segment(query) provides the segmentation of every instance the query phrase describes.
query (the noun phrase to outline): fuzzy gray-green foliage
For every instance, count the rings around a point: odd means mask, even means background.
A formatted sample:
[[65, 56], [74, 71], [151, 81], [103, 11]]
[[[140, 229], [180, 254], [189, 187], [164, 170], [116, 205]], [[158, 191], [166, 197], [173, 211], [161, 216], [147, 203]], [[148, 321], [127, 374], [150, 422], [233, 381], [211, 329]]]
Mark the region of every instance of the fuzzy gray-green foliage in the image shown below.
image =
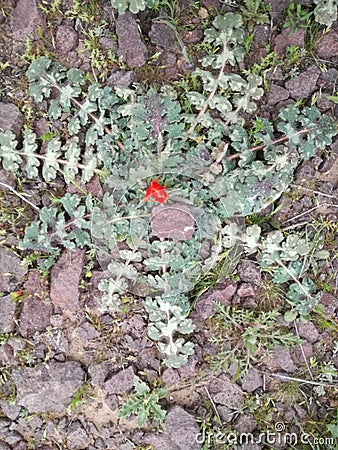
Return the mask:
[[111, 5], [118, 10], [119, 13], [121, 14], [128, 10], [134, 14], [138, 14], [137, 13], [153, 6], [156, 2], [153, 0], [111, 0]]
[[338, 0], [314, 0], [315, 4], [317, 5], [314, 10], [315, 18], [317, 22], [323, 25], [330, 26], [337, 20]]
[[283, 284], [287, 283], [286, 301], [293, 307], [285, 315], [285, 319], [289, 321], [293, 320], [299, 315], [304, 319], [309, 319], [309, 314], [319, 304], [321, 293], [318, 293], [315, 284], [306, 276], [309, 268], [315, 268], [317, 260], [325, 259], [329, 256], [325, 250], [319, 251], [314, 249], [316, 244], [302, 237], [296, 232], [285, 235], [280, 231], [274, 231], [269, 233], [263, 237], [261, 228], [257, 225], [252, 225], [243, 230], [233, 222], [231, 222], [223, 228], [223, 246], [226, 248], [232, 248], [236, 243], [240, 243], [244, 252], [250, 255], [260, 252], [257, 258], [263, 270], [269, 270], [272, 274], [272, 281], [278, 284]]
[[[236, 241], [236, 230], [221, 226], [222, 221], [235, 215], [244, 216], [260, 211], [279, 197], [292, 181], [294, 171], [300, 162], [313, 156], [316, 150], [329, 145], [337, 131], [334, 121], [313, 107], [300, 109], [292, 104], [281, 110], [273, 124], [263, 118], [264, 130], [250, 136], [242, 114], [253, 113], [256, 102], [263, 94], [260, 77], [250, 75], [246, 78], [221, 71], [224, 65], [232, 66], [244, 57], [240, 14], [227, 13], [214, 19], [212, 27], [205, 32], [205, 43], [209, 49], [195, 75], [202, 80], [203, 90], [187, 95], [197, 114], [186, 114], [172, 92], [137, 87], [132, 89], [116, 89], [89, 82], [84, 72], [78, 69], [67, 70], [59, 64], [43, 57], [32, 62], [27, 72], [30, 96], [39, 103], [46, 99], [48, 118], [66, 121], [68, 133], [54, 136], [45, 144], [44, 152], [40, 152], [41, 146], [33, 130], [26, 130], [21, 146], [12, 132], [0, 132], [0, 161], [5, 169], [16, 173], [22, 170], [29, 179], [41, 177], [48, 182], [62, 174], [67, 183], [79, 174], [85, 184], [96, 172], [105, 177], [104, 195], [101, 201], [66, 194], [56, 206], [42, 209], [39, 219], [27, 227], [22, 247], [57, 252], [60, 244], [71, 250], [77, 246], [92, 245], [108, 277], [99, 284], [102, 295], [102, 310], [119, 310], [121, 296], [127, 291], [146, 298], [144, 305], [150, 316], [149, 336], [156, 341], [168, 365], [176, 367], [186, 362], [194, 347], [181, 336], [191, 334], [193, 328], [187, 316], [189, 309], [187, 294], [193, 287], [200, 274], [214, 266], [220, 253]], [[167, 204], [184, 205], [195, 219], [195, 232], [190, 239], [179, 241], [169, 238], [153, 239], [151, 223], [154, 204], [143, 200], [151, 179], [165, 183], [168, 194]], [[292, 265], [306, 249], [301, 241], [277, 235], [262, 243], [259, 228], [252, 227], [242, 237], [247, 253], [255, 253], [258, 243], [266, 245], [261, 260], [262, 264], [273, 264], [283, 258], [289, 262], [287, 275], [294, 269]], [[298, 312], [304, 316], [307, 312], [301, 309], [306, 289], [298, 285], [291, 290], [288, 298], [294, 303], [298, 297]], [[260, 150], [260, 156], [250, 145], [252, 138]]]

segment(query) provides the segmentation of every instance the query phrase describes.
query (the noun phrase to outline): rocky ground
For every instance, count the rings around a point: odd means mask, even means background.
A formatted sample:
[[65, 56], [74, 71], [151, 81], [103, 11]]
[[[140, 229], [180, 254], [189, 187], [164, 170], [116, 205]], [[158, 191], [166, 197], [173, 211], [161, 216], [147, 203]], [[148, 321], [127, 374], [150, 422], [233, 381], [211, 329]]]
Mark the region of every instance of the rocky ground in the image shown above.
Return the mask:
[[[237, 365], [232, 363], [227, 371], [214, 368], [210, 361], [221, 349], [211, 338], [218, 325], [213, 322], [214, 300], [226, 305], [239, 305], [251, 310], [270, 300], [270, 307], [283, 309], [278, 292], [269, 289], [266, 280], [253, 259], [240, 259], [233, 277], [220, 280], [198, 298], [190, 316], [197, 327], [194, 336], [195, 352], [187, 365], [178, 369], [164, 368], [156, 348], [146, 335], [146, 315], [137, 298], [129, 298], [121, 314], [100, 313], [98, 283], [105, 275], [95, 262], [90, 267], [88, 251], [79, 249], [70, 254], [65, 251], [46, 275], [31, 265], [22, 265], [22, 259], [28, 256], [17, 248], [25, 226], [34, 218], [34, 212], [7, 188], [24, 189], [34, 203], [43, 206], [49, 197], [66, 191], [61, 180], [48, 187], [16, 178], [4, 171], [0, 171], [1, 195], [0, 299], [0, 449], [75, 449], [149, 449], [181, 450], [216, 449], [337, 448], [324, 442], [300, 441], [305, 432], [321, 438], [338, 437], [338, 396], [334, 384], [338, 368], [337, 323], [337, 275], [338, 269], [337, 246], [338, 164], [338, 140], [328, 153], [320, 154], [298, 167], [293, 187], [278, 203], [279, 209], [273, 218], [275, 224], [292, 229], [303, 229], [309, 221], [322, 220], [324, 232], [331, 237], [331, 260], [319, 268], [318, 278], [326, 288], [321, 300], [325, 313], [321, 321], [316, 315], [310, 322], [279, 323], [302, 338], [302, 343], [292, 347], [277, 346], [270, 354], [258, 359], [245, 376], [236, 380]], [[164, 83], [178, 81], [194, 68], [183, 56], [174, 30], [162, 22], [153, 22], [155, 11], [120, 15], [113, 11], [109, 1], [88, 2], [91, 6], [76, 9], [72, 1], [6, 0], [0, 3], [0, 129], [12, 129], [19, 137], [23, 124], [32, 124], [40, 135], [49, 129], [47, 121], [33, 111], [27, 96], [24, 73], [32, 59], [41, 54], [46, 54], [70, 68], [77, 67], [96, 74], [98, 79], [111, 86], [129, 86], [135, 81]], [[265, 73], [268, 89], [257, 114], [272, 119], [280, 108], [294, 101], [309, 101], [315, 93], [322, 92], [315, 104], [323, 112], [337, 117], [337, 106], [325, 98], [336, 91], [338, 55], [338, 24], [334, 23], [331, 29], [323, 35], [319, 30], [311, 52], [300, 56], [289, 68], [294, 77], [285, 77], [285, 66], [277, 65]], [[253, 25], [253, 42], [242, 69], [250, 67], [267, 55], [267, 45], [276, 50], [281, 60], [287, 61], [287, 46], [309, 47], [309, 29], [299, 26], [290, 36], [290, 28], [282, 28], [287, 19], [285, 12], [290, 2], [281, 0], [271, 0], [270, 24]], [[136, 373], [151, 386], [166, 386], [169, 394], [159, 402], [167, 412], [163, 430], [155, 419], [139, 427], [135, 416], [118, 418], [119, 411], [132, 392]], [[203, 38], [203, 24], [224, 5], [217, 0], [176, 2], [179, 36], [190, 52]], [[299, 440], [293, 447], [282, 442], [245, 444], [225, 439], [240, 433], [266, 433], [267, 431], [297, 433]], [[89, 192], [100, 192], [99, 182], [95, 178], [86, 187]], [[325, 378], [319, 368], [326, 364], [335, 372]], [[311, 1], [302, 0], [301, 5], [312, 5]]]

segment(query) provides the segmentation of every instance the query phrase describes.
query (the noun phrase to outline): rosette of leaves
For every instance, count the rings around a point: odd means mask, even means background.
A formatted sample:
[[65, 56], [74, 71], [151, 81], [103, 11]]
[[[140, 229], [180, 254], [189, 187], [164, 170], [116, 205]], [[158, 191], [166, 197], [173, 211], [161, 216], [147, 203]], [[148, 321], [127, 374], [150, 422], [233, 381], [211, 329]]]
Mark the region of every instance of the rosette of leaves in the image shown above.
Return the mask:
[[[218, 115], [223, 121], [230, 122], [241, 121], [237, 111], [242, 110], [249, 113], [254, 111], [256, 106], [253, 100], [258, 100], [263, 94], [263, 90], [260, 86], [261, 80], [259, 76], [251, 75], [246, 79], [237, 74], [224, 72], [226, 65], [233, 66], [242, 60], [245, 55], [243, 23], [241, 15], [229, 12], [224, 15], [216, 17], [212, 23], [213, 27], [206, 30], [203, 44], [210, 49], [209, 53], [201, 58], [201, 65], [209, 70], [199, 68], [194, 71], [193, 75], [200, 78], [203, 84], [203, 92], [190, 92], [186, 95], [193, 106], [199, 111], [198, 122], [204, 129], [212, 128], [221, 135], [225, 127], [214, 117]], [[196, 121], [195, 117], [191, 116], [192, 123]], [[214, 74], [215, 69], [220, 72]]]
[[261, 229], [258, 225], [252, 225], [243, 230], [235, 223], [231, 222], [222, 229], [223, 239], [223, 245], [226, 249], [234, 247], [236, 243], [240, 245], [243, 251], [249, 255], [259, 252], [258, 259], [262, 269], [272, 271], [272, 282], [285, 285], [286, 296], [286, 300], [292, 307], [285, 315], [286, 321], [293, 321], [299, 314], [304, 320], [309, 320], [309, 313], [315, 309], [319, 302], [321, 295], [315, 285], [307, 275], [309, 269], [316, 265], [316, 260], [328, 258], [328, 254], [325, 250], [319, 251], [314, 251], [314, 244], [296, 233], [289, 233], [287, 236], [280, 231], [269, 232], [266, 236], [262, 236]]
[[147, 8], [151, 8], [152, 7], [156, 4], [156, 0], [111, 0], [111, 5], [118, 10], [119, 13], [121, 14], [128, 10], [134, 14], [136, 14], [141, 11], [143, 11]]

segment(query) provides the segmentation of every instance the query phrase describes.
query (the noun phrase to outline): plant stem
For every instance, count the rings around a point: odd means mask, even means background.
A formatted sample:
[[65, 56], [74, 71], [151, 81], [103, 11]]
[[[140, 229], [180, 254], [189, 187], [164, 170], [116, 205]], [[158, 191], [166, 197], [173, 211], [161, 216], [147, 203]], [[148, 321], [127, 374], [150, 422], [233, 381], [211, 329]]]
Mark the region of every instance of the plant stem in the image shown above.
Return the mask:
[[211, 100], [214, 96], [219, 86], [220, 81], [224, 71], [227, 60], [225, 56], [226, 48], [225, 44], [224, 46], [223, 51], [223, 60], [222, 65], [217, 78], [215, 82], [215, 85], [213, 89], [209, 94], [203, 106], [203, 107], [198, 114], [194, 122], [187, 131], [183, 139], [184, 143], [188, 139], [189, 135], [194, 131], [198, 123], [199, 118], [205, 113], [209, 105]]

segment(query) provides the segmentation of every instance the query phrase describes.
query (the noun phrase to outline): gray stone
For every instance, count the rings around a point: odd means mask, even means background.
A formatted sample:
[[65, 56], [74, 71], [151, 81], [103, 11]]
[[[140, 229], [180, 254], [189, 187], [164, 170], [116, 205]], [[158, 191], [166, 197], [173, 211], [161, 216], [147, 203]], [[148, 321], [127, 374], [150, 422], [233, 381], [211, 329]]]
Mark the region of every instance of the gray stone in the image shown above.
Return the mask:
[[84, 373], [79, 363], [74, 361], [68, 361], [64, 363], [51, 362], [47, 365], [43, 364], [39, 364], [34, 368], [23, 367], [13, 372], [12, 379], [16, 386], [17, 394], [17, 404], [26, 407], [31, 413], [48, 412], [56, 412], [65, 411], [74, 394], [82, 384], [84, 380]]
[[204, 293], [199, 298], [195, 307], [195, 315], [205, 320], [211, 316], [215, 313], [214, 302], [218, 302], [225, 306], [229, 305], [233, 296], [236, 292], [237, 288], [236, 284], [230, 281], [217, 284], [215, 287]]
[[140, 36], [137, 22], [131, 13], [127, 12], [124, 14], [119, 15], [116, 21], [116, 33], [118, 37], [118, 48], [117, 55], [122, 57], [124, 62], [131, 68], [139, 67], [145, 64], [148, 51]]
[[135, 80], [135, 72], [131, 71], [118, 70], [110, 75], [105, 83], [109, 86], [118, 87], [130, 87], [131, 85]]
[[319, 334], [315, 326], [312, 322], [302, 322], [301, 320], [297, 320], [297, 327], [299, 336], [304, 339], [311, 343], [315, 343], [318, 339], [319, 338]]
[[187, 240], [191, 238], [195, 231], [195, 219], [190, 210], [186, 205], [178, 204], [173, 204], [169, 205], [160, 205], [153, 208], [151, 220], [150, 222], [153, 235], [159, 238], [168, 238], [181, 241]]
[[242, 389], [248, 392], [252, 392], [256, 390], [258, 388], [263, 386], [263, 377], [260, 371], [254, 368], [253, 368], [249, 370], [249, 372], [243, 377], [242, 382]]
[[79, 283], [81, 279], [85, 257], [85, 250], [78, 249], [71, 253], [65, 250], [51, 271], [51, 287], [50, 294], [51, 300], [54, 306], [61, 309], [61, 311], [67, 311], [71, 313], [77, 312], [80, 307], [79, 302]]
[[282, 30], [282, 31], [276, 38], [274, 47], [280, 55], [284, 54], [287, 46], [294, 45], [303, 48], [304, 46], [305, 33], [305, 29], [299, 27], [294, 33], [290, 35], [291, 29], [290, 27]]
[[0, 102], [0, 131], [13, 131], [17, 137], [19, 137], [24, 121], [23, 115], [15, 104]]
[[307, 70], [303, 72], [295, 78], [290, 80], [285, 83], [285, 87], [289, 90], [290, 94], [294, 99], [305, 98], [312, 94], [316, 89], [316, 84], [319, 77], [321, 73], [320, 69], [314, 66], [310, 66]]
[[27, 272], [27, 269], [21, 265], [21, 261], [18, 256], [2, 247], [0, 249], [0, 265], [1, 269], [0, 276], [0, 292], [8, 293], [14, 291], [19, 283], [23, 282], [23, 278]]
[[304, 365], [310, 361], [310, 359], [313, 355], [313, 347], [311, 343], [306, 341], [301, 344], [302, 345], [298, 344], [290, 349], [290, 353], [295, 364], [298, 365]]
[[273, 361], [277, 366], [277, 368], [279, 368], [285, 371], [290, 373], [294, 372], [298, 369], [297, 368], [293, 361], [291, 357], [290, 351], [283, 346], [282, 345], [278, 345], [274, 350], [272, 359]]
[[249, 283], [241, 283], [237, 291], [237, 295], [242, 298], [247, 297], [255, 297], [256, 293], [253, 285]]
[[34, 335], [35, 332], [45, 330], [50, 323], [50, 318], [52, 314], [53, 310], [52, 305], [47, 303], [39, 297], [35, 296], [30, 297], [26, 298], [23, 304], [23, 308], [20, 316], [19, 329], [22, 336], [26, 337]]
[[338, 47], [338, 29], [336, 28], [330, 30], [322, 36], [318, 42], [315, 47], [315, 51], [318, 58], [337, 61]]
[[104, 384], [104, 389], [110, 394], [120, 394], [127, 391], [132, 389], [134, 386], [134, 371], [132, 366], [125, 369], [120, 371], [114, 375], [108, 380]]
[[281, 101], [285, 100], [289, 98], [289, 91], [286, 89], [273, 83], [270, 87], [267, 101], [268, 105], [275, 105]]
[[165, 421], [165, 430], [160, 434], [150, 434], [145, 436], [144, 440], [147, 444], [151, 445], [154, 450], [201, 450], [201, 444], [197, 442], [200, 430], [193, 415], [188, 413], [181, 406], [175, 406], [167, 415]]
[[168, 386], [174, 385], [180, 381], [180, 377], [177, 372], [177, 371], [172, 368], [168, 368], [163, 372], [162, 377], [162, 381]]
[[24, 42], [28, 36], [32, 38], [36, 37], [39, 27], [43, 30], [45, 27], [45, 22], [41, 13], [38, 7], [36, 0], [19, 0], [12, 14], [11, 19], [11, 26], [14, 37], [18, 41]]
[[18, 417], [20, 413], [21, 409], [21, 407], [17, 405], [13, 405], [9, 403], [6, 401], [1, 401], [0, 404], [0, 408], [3, 414], [5, 414], [5, 416], [13, 421], [15, 421]]
[[96, 338], [100, 336], [99, 332], [95, 329], [95, 327], [87, 322], [85, 322], [78, 328], [77, 332], [81, 340], [85, 342]]
[[338, 306], [338, 298], [333, 295], [327, 292], [324, 292], [321, 297], [321, 301], [320, 302], [324, 307], [324, 314], [330, 318], [334, 317], [335, 311], [337, 310]]
[[260, 282], [262, 277], [261, 276], [261, 272], [259, 268], [258, 264], [253, 261], [244, 258], [237, 269], [238, 275], [243, 282]]
[[9, 294], [8, 296], [0, 297], [0, 333], [9, 333], [15, 330], [14, 316], [16, 308], [16, 303], [12, 299], [12, 298]]
[[239, 409], [243, 402], [243, 395], [238, 385], [234, 383], [227, 378], [221, 376], [220, 378], [212, 380], [209, 386], [209, 391], [215, 403], [226, 406], [227, 408], [234, 409]]
[[91, 441], [91, 440], [87, 433], [83, 428], [80, 422], [77, 421], [72, 423], [67, 431], [67, 442], [68, 446], [67, 448], [74, 450], [78, 450], [87, 449]]
[[104, 361], [101, 363], [95, 364], [89, 367], [88, 372], [90, 376], [91, 377], [90, 382], [93, 386], [99, 386], [103, 385], [104, 382], [112, 367], [111, 363], [108, 361]]
[[79, 41], [78, 33], [71, 26], [65, 25], [60, 25], [57, 30], [56, 35], [56, 47], [58, 52], [62, 54], [66, 54], [71, 51], [75, 49], [78, 45]]
[[237, 418], [235, 423], [233, 427], [239, 434], [246, 433], [250, 433], [254, 431], [257, 426], [257, 423], [255, 419], [248, 413], [243, 413]]
[[175, 32], [164, 23], [156, 21], [152, 23], [151, 29], [149, 33], [149, 38], [152, 44], [154, 44], [162, 48], [168, 52], [171, 52], [176, 45], [177, 47], [177, 41], [176, 37]]

